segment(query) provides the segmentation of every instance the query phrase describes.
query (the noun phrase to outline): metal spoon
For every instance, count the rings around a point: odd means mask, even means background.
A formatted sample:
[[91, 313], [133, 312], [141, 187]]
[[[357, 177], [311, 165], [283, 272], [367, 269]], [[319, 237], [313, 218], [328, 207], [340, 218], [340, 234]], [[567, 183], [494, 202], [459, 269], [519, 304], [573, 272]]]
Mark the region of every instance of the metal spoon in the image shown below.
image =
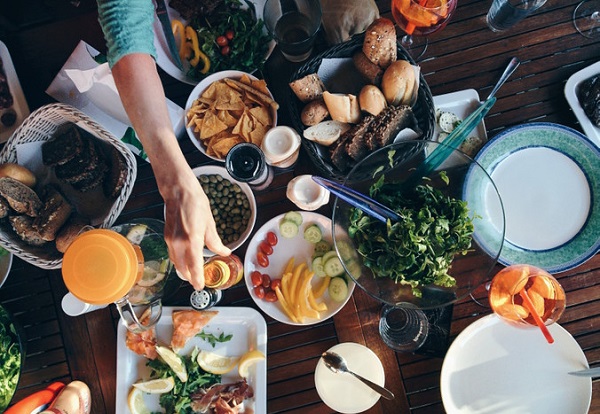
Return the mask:
[[385, 399], [391, 400], [395, 398], [393, 393], [386, 389], [376, 384], [349, 370], [347, 366], [346, 362], [344, 358], [338, 354], [334, 352], [329, 351], [325, 352], [321, 356], [326, 366], [332, 371], [336, 373], [340, 372], [344, 372], [348, 373], [352, 375], [356, 378], [361, 381], [372, 389], [382, 395]]

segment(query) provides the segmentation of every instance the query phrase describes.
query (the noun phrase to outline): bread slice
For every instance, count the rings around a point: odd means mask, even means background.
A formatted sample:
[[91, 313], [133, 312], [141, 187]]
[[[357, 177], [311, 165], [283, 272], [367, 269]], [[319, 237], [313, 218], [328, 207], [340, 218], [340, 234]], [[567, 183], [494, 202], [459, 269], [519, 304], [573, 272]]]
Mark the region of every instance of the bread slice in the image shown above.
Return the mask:
[[342, 134], [350, 128], [350, 124], [332, 120], [327, 120], [319, 123], [304, 130], [303, 135], [306, 139], [317, 143], [324, 146], [329, 146], [339, 139]]
[[55, 173], [57, 178], [71, 184], [83, 180], [88, 173], [97, 167], [98, 163], [98, 152], [92, 140], [92, 139], [85, 137], [81, 139], [83, 143], [81, 152], [64, 164], [60, 164], [55, 167]]
[[73, 207], [58, 190], [58, 189], [51, 185], [46, 185], [43, 191], [44, 205], [39, 214], [33, 221], [33, 227], [45, 241], [53, 241], [60, 228], [64, 225], [73, 211]]
[[392, 62], [397, 60], [397, 41], [394, 23], [390, 19], [384, 18], [378, 18], [369, 26], [365, 32], [365, 36], [362, 49], [365, 55], [370, 61], [385, 70]]
[[78, 127], [72, 124], [66, 130], [61, 133], [59, 133], [52, 139], [43, 143], [42, 146], [42, 159], [44, 164], [50, 166], [54, 166], [63, 164], [71, 160], [81, 152], [83, 148], [83, 141]]
[[342, 172], [346, 172], [354, 163], [354, 160], [348, 155], [348, 144], [356, 137], [362, 137], [369, 126], [370, 123], [374, 121], [375, 117], [368, 114], [363, 116], [362, 120], [357, 124], [354, 125], [344, 133], [340, 137], [330, 148], [330, 157], [333, 165]]
[[109, 165], [108, 170], [104, 177], [103, 186], [104, 195], [110, 199], [114, 199], [119, 196], [126, 182], [127, 176], [127, 167], [125, 159], [115, 147], [111, 146], [109, 159], [107, 160]]
[[397, 106], [399, 107], [390, 106], [388, 110], [384, 112], [382, 122], [379, 124], [368, 133], [373, 135], [371, 136], [365, 136], [365, 138], [371, 151], [373, 151], [388, 145], [393, 142], [398, 133], [403, 129], [408, 128], [416, 129], [417, 121], [412, 110], [409, 106]]
[[47, 243], [42, 237], [37, 230], [33, 229], [33, 218], [25, 215], [16, 215], [14, 216], [9, 216], [9, 220], [15, 233], [26, 243], [32, 246], [41, 246]]
[[297, 97], [304, 103], [320, 98], [325, 90], [325, 87], [318, 74], [312, 73], [294, 81], [288, 84]]
[[0, 194], [8, 203], [14, 211], [20, 214], [25, 214], [31, 217], [37, 217], [42, 206], [42, 202], [34, 190], [19, 181], [9, 177], [0, 177]]

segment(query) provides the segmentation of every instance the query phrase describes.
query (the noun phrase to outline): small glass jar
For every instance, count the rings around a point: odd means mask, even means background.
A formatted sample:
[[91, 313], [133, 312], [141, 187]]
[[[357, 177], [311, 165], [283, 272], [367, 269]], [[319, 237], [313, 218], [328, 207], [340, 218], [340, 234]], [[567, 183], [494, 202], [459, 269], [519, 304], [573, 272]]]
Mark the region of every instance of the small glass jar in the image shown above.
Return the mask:
[[232, 178], [238, 181], [247, 183], [254, 190], [261, 191], [266, 189], [273, 179], [273, 172], [271, 168], [267, 163], [263, 152], [257, 145], [250, 143], [239, 143], [229, 150], [225, 160], [225, 168]]
[[233, 254], [226, 256], [214, 256], [206, 260], [204, 267], [205, 286], [213, 289], [224, 290], [238, 283], [243, 277], [243, 265], [239, 257]]

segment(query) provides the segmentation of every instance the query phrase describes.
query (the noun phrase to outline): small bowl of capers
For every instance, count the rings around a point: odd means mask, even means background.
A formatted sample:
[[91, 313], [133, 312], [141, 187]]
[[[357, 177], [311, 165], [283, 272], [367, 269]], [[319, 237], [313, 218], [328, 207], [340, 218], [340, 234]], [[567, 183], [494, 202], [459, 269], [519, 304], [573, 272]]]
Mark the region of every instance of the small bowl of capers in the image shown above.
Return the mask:
[[[210, 202], [213, 216], [216, 222], [218, 234], [225, 245], [233, 251], [240, 247], [249, 237], [254, 227], [256, 219], [256, 201], [253, 193], [248, 184], [234, 180], [223, 166], [201, 166], [193, 169], [193, 170]], [[203, 253], [204, 257], [209, 257], [215, 254], [205, 247]]]

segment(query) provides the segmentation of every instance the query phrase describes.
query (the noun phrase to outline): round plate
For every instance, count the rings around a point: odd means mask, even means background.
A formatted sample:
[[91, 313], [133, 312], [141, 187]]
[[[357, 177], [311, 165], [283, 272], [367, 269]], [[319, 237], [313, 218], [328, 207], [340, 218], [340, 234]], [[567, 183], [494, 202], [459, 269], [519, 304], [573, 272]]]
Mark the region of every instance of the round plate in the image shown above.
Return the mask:
[[[189, 68], [189, 62], [183, 62], [184, 67], [183, 71], [178, 67], [172, 58], [160, 21], [156, 17], [154, 20], [154, 43], [157, 55], [157, 62], [158, 66], [171, 76], [180, 81], [192, 85], [196, 85], [201, 80], [187, 76], [186, 72]], [[170, 1], [166, 0], [167, 6], [167, 12], [170, 20], [177, 19], [181, 21], [185, 24], [187, 23], [176, 10], [169, 6]], [[257, 19], [262, 19], [264, 6], [266, 0], [253, 0], [255, 7], [256, 15]], [[266, 61], [272, 52], [275, 46], [275, 41], [271, 40], [266, 54], [264, 60]], [[266, 34], [266, 27], [263, 29]], [[245, 6], [244, 2], [241, 3]]]
[[489, 173], [497, 187], [503, 202], [506, 219], [506, 231], [505, 242], [499, 260], [504, 265], [527, 263], [542, 268], [551, 273], [566, 271], [579, 265], [597, 253], [600, 247], [597, 230], [600, 226], [600, 170], [598, 166], [600, 150], [580, 133], [567, 127], [550, 123], [530, 123], [505, 130], [485, 145], [475, 158]]
[[[284, 215], [284, 213], [270, 220], [259, 229], [250, 241], [245, 257], [244, 268], [246, 284], [251, 297], [262, 311], [277, 321], [291, 325], [312, 325], [323, 321], [333, 316], [346, 304], [353, 292], [356, 283], [348, 279], [348, 297], [342, 302], [336, 302], [330, 298], [327, 290], [323, 296], [323, 301], [327, 306], [327, 311], [322, 312], [320, 319], [307, 318], [304, 323], [296, 323], [289, 319], [278, 302], [268, 302], [259, 298], [255, 295], [250, 275], [254, 270], [267, 274], [273, 279], [281, 278], [285, 266], [293, 255], [296, 265], [303, 260], [310, 265], [315, 246], [303, 238], [304, 229], [312, 224], [318, 224], [323, 233], [323, 239], [333, 245], [331, 231], [331, 220], [317, 213], [300, 211], [303, 220], [297, 236], [293, 238], [284, 238], [279, 231], [279, 225]], [[269, 231], [274, 231], [278, 238], [278, 243], [274, 247], [274, 253], [268, 257], [270, 266], [264, 268], [258, 265], [256, 259], [256, 252]], [[320, 277], [313, 277], [313, 286], [321, 283]]]
[[489, 315], [476, 321], [459, 334], [450, 347], [443, 362], [441, 374], [441, 391], [444, 408], [448, 414], [458, 413], [463, 414], [521, 413], [540, 414], [586, 414], [590, 405], [592, 388], [591, 378], [568, 376], [568, 372], [587, 368], [588, 364], [585, 355], [576, 341], [566, 330], [556, 323], [548, 326], [555, 342], [549, 345], [537, 328], [521, 329], [503, 322], [495, 315]]
[[[320, 358], [315, 371], [315, 385], [319, 396], [328, 407], [341, 413], [359, 413], [369, 409], [379, 400], [380, 395], [349, 374], [339, 373], [334, 373], [326, 367], [322, 359]], [[346, 359], [349, 369], [381, 386], [385, 386], [385, 373], [381, 362], [375, 353], [368, 348], [357, 343], [347, 342], [333, 346], [329, 350], [337, 353]]]

